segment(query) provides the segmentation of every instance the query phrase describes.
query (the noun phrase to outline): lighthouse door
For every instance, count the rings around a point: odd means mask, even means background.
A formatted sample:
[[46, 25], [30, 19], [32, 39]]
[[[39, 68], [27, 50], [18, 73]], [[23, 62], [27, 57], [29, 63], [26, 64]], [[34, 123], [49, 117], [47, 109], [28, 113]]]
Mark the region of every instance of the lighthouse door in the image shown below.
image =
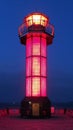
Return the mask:
[[32, 106], [32, 115], [35, 116], [39, 116], [39, 104], [37, 103], [33, 103]]

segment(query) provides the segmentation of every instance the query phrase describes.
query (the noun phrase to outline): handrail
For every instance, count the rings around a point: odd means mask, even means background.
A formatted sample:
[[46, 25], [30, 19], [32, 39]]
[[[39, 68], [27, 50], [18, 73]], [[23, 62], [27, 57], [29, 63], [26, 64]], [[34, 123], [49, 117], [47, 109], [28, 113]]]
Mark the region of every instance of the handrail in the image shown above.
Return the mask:
[[[18, 34], [20, 37], [24, 35], [25, 33], [29, 32], [29, 30], [25, 23], [24, 23], [20, 25], [18, 29]], [[54, 26], [50, 24], [46, 27], [45, 28], [45, 32], [53, 36], [54, 36]], [[40, 27], [39, 30], [36, 31], [42, 31]], [[35, 29], [32, 30], [35, 31]], [[32, 26], [33, 26], [33, 25], [32, 24]]]

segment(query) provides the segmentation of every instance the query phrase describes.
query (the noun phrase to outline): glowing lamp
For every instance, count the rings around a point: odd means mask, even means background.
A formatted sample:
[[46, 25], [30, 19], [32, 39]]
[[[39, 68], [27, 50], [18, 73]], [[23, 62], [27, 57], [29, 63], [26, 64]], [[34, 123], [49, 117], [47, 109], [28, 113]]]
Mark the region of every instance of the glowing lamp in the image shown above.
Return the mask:
[[40, 13], [33, 13], [31, 14], [26, 17], [25, 16], [24, 22], [26, 23], [26, 27], [27, 25], [28, 27], [32, 25], [41, 25], [45, 27], [48, 25], [49, 21], [49, 19], [47, 18], [48, 17]]
[[[47, 45], [51, 44], [54, 36], [54, 27], [49, 23], [49, 19], [46, 15], [39, 13], [32, 13], [24, 18], [24, 22], [23, 23], [19, 28], [18, 33], [19, 31], [19, 36], [20, 40], [23, 45], [26, 45], [26, 86], [25, 101], [22, 102], [22, 104], [26, 104], [25, 103], [28, 99], [28, 106], [30, 105], [29, 103], [30, 101], [32, 105], [32, 109], [34, 109], [35, 105], [37, 107], [40, 107], [41, 103], [43, 105], [43, 102], [46, 105], [45, 103], [50, 104], [50, 101], [48, 101], [47, 96], [47, 70], [46, 66], [47, 62], [47, 55], [46, 53]], [[39, 111], [41, 110], [38, 110], [38, 112], [39, 114], [34, 114], [36, 115], [40, 115]], [[45, 111], [47, 113], [44, 109], [46, 108], [42, 108], [42, 111]], [[48, 108], [50, 106], [49, 104]], [[38, 108], [36, 109], [35, 107], [36, 111]], [[34, 113], [36, 113], [35, 112], [31, 112]], [[37, 99], [38, 97], [38, 101]], [[41, 99], [41, 102], [40, 101]]]

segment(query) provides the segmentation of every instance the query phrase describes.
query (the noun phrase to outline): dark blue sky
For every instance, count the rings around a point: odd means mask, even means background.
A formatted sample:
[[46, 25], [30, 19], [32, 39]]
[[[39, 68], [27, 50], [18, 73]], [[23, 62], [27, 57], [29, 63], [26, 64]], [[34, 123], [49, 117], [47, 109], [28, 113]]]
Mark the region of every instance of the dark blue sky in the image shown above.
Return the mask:
[[50, 17], [50, 21], [55, 27], [55, 37], [53, 41], [53, 44], [47, 48], [48, 58], [48, 95], [52, 101], [58, 101], [56, 102], [67, 101], [73, 101], [73, 1], [67, 0], [11, 0], [13, 1], [7, 0], [1, 0], [0, 3], [0, 102], [6, 102], [21, 101], [24, 96], [25, 67], [25, 47], [21, 45], [18, 36], [18, 28], [19, 26], [22, 22], [24, 17], [28, 14], [32, 12], [37, 11], [44, 13]]

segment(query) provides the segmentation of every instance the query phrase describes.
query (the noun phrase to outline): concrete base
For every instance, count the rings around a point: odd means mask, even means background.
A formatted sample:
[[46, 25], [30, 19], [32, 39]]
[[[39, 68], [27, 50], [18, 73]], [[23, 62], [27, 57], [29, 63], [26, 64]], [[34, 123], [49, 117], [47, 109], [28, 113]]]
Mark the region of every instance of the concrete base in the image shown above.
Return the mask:
[[34, 118], [47, 118], [45, 117], [50, 118], [51, 116], [51, 103], [49, 99], [47, 98], [49, 97], [26, 97], [22, 100], [21, 104], [20, 113], [21, 113], [21, 117]]

